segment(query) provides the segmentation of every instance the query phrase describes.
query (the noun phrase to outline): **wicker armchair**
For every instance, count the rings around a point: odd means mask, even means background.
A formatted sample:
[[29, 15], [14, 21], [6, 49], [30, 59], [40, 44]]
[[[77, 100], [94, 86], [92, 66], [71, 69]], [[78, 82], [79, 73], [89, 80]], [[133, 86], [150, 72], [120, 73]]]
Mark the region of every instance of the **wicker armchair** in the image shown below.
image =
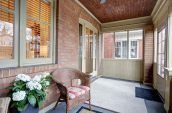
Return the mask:
[[91, 99], [90, 94], [90, 90], [85, 91], [85, 92], [76, 96], [74, 95], [73, 94], [75, 94], [75, 92], [72, 94], [70, 92], [70, 88], [73, 87], [72, 84], [72, 80], [75, 79], [80, 79], [81, 81], [81, 86], [88, 87], [90, 89], [90, 82], [89, 75], [83, 73], [75, 69], [68, 69], [65, 68], [61, 69], [57, 69], [57, 70], [53, 72], [53, 79], [57, 84], [57, 86], [60, 92], [60, 96], [57, 102], [55, 108], [58, 104], [58, 102], [60, 102], [65, 101], [66, 103], [66, 113], [70, 113], [71, 109], [74, 107], [78, 106], [80, 104], [84, 103], [85, 101], [89, 101], [89, 107], [91, 111], [90, 97]]
[[10, 102], [11, 98], [9, 97], [1, 97], [0, 100], [0, 113], [8, 113], [8, 109]]

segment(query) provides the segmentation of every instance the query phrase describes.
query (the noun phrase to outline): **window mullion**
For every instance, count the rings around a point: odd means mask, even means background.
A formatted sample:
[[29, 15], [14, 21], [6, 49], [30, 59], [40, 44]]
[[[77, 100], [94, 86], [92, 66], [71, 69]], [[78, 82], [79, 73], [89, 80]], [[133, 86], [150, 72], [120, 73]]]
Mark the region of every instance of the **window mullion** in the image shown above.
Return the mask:
[[129, 34], [129, 30], [127, 30], [127, 59], [131, 58], [130, 57], [130, 47]]

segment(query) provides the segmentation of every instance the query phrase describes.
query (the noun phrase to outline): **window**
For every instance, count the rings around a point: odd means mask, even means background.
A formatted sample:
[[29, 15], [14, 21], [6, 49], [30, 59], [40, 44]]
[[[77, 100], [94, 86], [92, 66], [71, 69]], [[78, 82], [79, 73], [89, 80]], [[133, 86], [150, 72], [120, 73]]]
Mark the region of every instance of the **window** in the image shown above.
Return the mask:
[[[2, 64], [0, 68], [9, 67], [14, 67], [19, 65], [23, 66], [30, 65], [37, 65], [42, 64], [53, 63], [54, 59], [54, 48], [53, 50], [55, 43], [55, 38], [54, 40], [55, 34], [55, 26], [52, 24], [55, 23], [55, 0], [0, 0], [0, 63]], [[20, 59], [20, 61], [17, 60]], [[20, 1], [20, 6], [19, 4]], [[20, 16], [19, 14], [20, 11]], [[19, 28], [20, 25], [20, 30]]]
[[[35, 65], [44, 64], [53, 63], [54, 59], [53, 58], [53, 51], [54, 29], [55, 31], [53, 24], [55, 19], [54, 18], [54, 13], [53, 4], [54, 6], [53, 0], [27, 0], [23, 1], [23, 0], [21, 2], [21, 16], [24, 18], [21, 18], [20, 30], [24, 32], [20, 36], [24, 38], [19, 39], [23, 42], [19, 44], [23, 47], [21, 50], [20, 50], [22, 54], [20, 54], [21, 60], [23, 61], [19, 64], [23, 66], [28, 65]], [[22, 30], [26, 29], [25, 30], [25, 31]]]
[[27, 19], [26, 24], [26, 57], [27, 59], [38, 58], [46, 58], [50, 57], [50, 33], [51, 15], [51, 6], [50, 2], [45, 2], [41, 0], [27, 0], [26, 5], [26, 15]]
[[132, 30], [130, 31], [129, 32], [129, 58], [132, 59], [142, 59], [143, 47], [143, 30]]
[[166, 28], [162, 29], [158, 34], [158, 42], [157, 47], [158, 45], [157, 49], [158, 47], [158, 53], [157, 51], [158, 56], [157, 54], [158, 58], [158, 63], [157, 61], [158, 69], [158, 74], [162, 77], [164, 77], [164, 70], [166, 58], [165, 55], [165, 44], [166, 32]]
[[116, 44], [115, 49], [115, 57], [118, 58], [127, 58], [127, 41], [119, 41], [121, 42], [117, 41], [119, 42], [115, 42], [115, 46]]
[[116, 32], [115, 35], [115, 58], [127, 58], [127, 32], [125, 31], [121, 32]]
[[[142, 59], [143, 47], [143, 30], [130, 30], [132, 31], [127, 31], [115, 32], [114, 39], [115, 42], [114, 47], [115, 48], [114, 51], [110, 51], [114, 53], [114, 58], [121, 59]], [[105, 40], [109, 40], [112, 36], [105, 35], [103, 36], [107, 36], [109, 37], [104, 37], [104, 43], [109, 43], [110, 42]], [[106, 45], [106, 48], [104, 46], [104, 50], [107, 50], [109, 49], [105, 49], [108, 47]], [[110, 46], [114, 46], [111, 44], [108, 45]], [[106, 52], [104, 53], [108, 53], [110, 52]], [[107, 45], [109, 44], [107, 44], [105, 44]]]
[[18, 11], [17, 7], [16, 9], [18, 1], [16, 0], [0, 0], [0, 64], [3, 64], [0, 67], [1, 68], [13, 66], [17, 66], [17, 42], [18, 38], [16, 33], [18, 32], [18, 27], [15, 23], [17, 22], [17, 17]]

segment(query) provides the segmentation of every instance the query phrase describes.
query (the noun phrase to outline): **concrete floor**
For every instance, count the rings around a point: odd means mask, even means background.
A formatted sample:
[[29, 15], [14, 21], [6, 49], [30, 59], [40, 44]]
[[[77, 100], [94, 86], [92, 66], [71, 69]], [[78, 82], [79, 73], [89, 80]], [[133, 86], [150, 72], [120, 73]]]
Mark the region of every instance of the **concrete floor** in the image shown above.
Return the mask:
[[[92, 104], [98, 106], [111, 110], [122, 113], [150, 113], [146, 106], [145, 101], [144, 99], [138, 98], [135, 97], [135, 87], [141, 87], [143, 86], [138, 83], [125, 81], [102, 78], [99, 78], [91, 84], [91, 99]], [[154, 113], [156, 113], [155, 111]], [[158, 111], [157, 113], [159, 113]]]

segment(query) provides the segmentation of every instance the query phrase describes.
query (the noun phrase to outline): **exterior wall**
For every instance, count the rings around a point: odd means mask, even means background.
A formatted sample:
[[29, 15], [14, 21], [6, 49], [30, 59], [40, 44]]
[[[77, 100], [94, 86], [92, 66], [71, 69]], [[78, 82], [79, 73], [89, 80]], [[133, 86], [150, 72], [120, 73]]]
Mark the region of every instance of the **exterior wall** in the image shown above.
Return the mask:
[[144, 67], [144, 76], [143, 80], [144, 78], [143, 82], [145, 83], [152, 84], [153, 78], [153, 51], [154, 47], [153, 43], [154, 45], [153, 38], [154, 40], [153, 33], [154, 33], [153, 26], [148, 26], [144, 28], [144, 48], [143, 52], [144, 51], [143, 57], [144, 65], [143, 63]]
[[114, 33], [106, 33], [102, 34], [105, 36], [103, 36], [104, 48], [104, 58], [113, 58], [114, 46]]
[[59, 4], [58, 5], [59, 9], [58, 26], [58, 61], [59, 67], [67, 67], [80, 68], [78, 67], [79, 61], [79, 40], [79, 18], [85, 19], [86, 20], [92, 24], [99, 30], [100, 30], [100, 26], [98, 22], [94, 19], [82, 8], [73, 0], [58, 0]]
[[[28, 74], [32, 76], [39, 72], [50, 71], [50, 72], [58, 68], [68, 67], [71, 68], [78, 68], [79, 66], [79, 62], [78, 64], [79, 58], [79, 18], [82, 18], [88, 21], [99, 30], [100, 30], [100, 24], [94, 19], [82, 8], [73, 0], [58, 0], [57, 9], [57, 22], [56, 26], [57, 30], [56, 47], [56, 64], [52, 64], [36, 66], [20, 67], [19, 67], [0, 69], [0, 96], [7, 96], [8, 90], [4, 89], [4, 88], [8, 87], [13, 80], [14, 80], [16, 75], [22, 73]], [[56, 88], [54, 83], [48, 88], [47, 93], [48, 95], [43, 107], [44, 107], [51, 104], [51, 103], [56, 101], [58, 97], [58, 95], [56, 92], [57, 88]]]
[[102, 59], [102, 72], [101, 74], [106, 77], [117, 78], [123, 79], [127, 80], [138, 81], [140, 82], [142, 77], [142, 68], [143, 70], [142, 64], [142, 60], [128, 60], [120, 59], [122, 60], [108, 59]]

